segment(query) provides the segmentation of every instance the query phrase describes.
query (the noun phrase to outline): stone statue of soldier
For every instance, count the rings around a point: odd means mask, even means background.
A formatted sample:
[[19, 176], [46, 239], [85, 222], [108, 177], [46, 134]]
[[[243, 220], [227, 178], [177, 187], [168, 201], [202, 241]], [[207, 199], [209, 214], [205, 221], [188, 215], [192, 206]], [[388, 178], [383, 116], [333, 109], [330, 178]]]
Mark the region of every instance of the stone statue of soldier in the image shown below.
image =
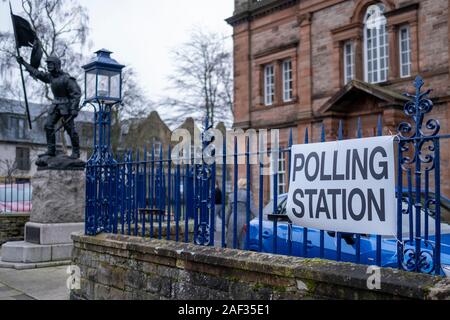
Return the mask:
[[16, 60], [25, 67], [32, 77], [50, 85], [54, 98], [51, 109], [50, 109], [45, 127], [48, 151], [39, 157], [56, 157], [56, 138], [55, 127], [59, 120], [62, 120], [64, 128], [70, 137], [72, 146], [72, 152], [71, 159], [80, 159], [80, 140], [75, 125], [75, 118], [78, 116], [80, 100], [82, 95], [81, 90], [75, 78], [62, 71], [61, 66], [61, 60], [57, 57], [52, 55], [47, 58], [47, 72], [43, 72], [36, 69], [26, 62], [20, 56]]

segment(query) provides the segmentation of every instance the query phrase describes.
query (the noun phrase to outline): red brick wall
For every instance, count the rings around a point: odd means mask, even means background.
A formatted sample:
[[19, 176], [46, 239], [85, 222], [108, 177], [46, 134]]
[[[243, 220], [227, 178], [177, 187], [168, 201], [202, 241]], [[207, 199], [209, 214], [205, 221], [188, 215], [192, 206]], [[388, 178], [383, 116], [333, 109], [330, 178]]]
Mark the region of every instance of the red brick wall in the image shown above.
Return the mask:
[[[311, 142], [320, 141], [320, 129], [323, 122], [327, 127], [327, 139], [336, 138], [339, 120], [344, 119], [346, 137], [356, 137], [356, 119], [361, 116], [365, 136], [374, 135], [379, 114], [383, 116], [384, 134], [396, 134], [397, 125], [405, 118], [399, 108], [383, 107], [378, 100], [370, 97], [355, 100], [345, 113], [335, 117], [320, 113], [320, 108], [343, 87], [341, 43], [348, 38], [356, 42], [356, 75], [358, 80], [364, 80], [362, 50], [362, 18], [369, 4], [378, 2], [369, 0], [302, 0], [281, 8], [272, 8], [269, 14], [258, 9], [258, 15], [246, 21], [234, 23], [235, 89], [235, 126], [243, 128], [285, 128], [281, 138], [287, 143], [286, 133], [291, 128], [295, 131], [294, 143], [303, 142], [305, 129], [309, 127]], [[436, 99], [436, 105], [431, 116], [441, 121], [441, 134], [448, 133], [450, 95], [449, 62], [449, 0], [417, 0], [418, 6], [411, 5], [412, 1], [396, 0], [384, 0], [390, 39], [390, 74], [389, 81], [379, 86], [401, 93], [406, 91], [413, 92], [412, 82], [417, 74], [421, 75], [426, 83], [425, 87], [434, 89], [431, 97]], [[268, 107], [263, 104], [263, 80], [262, 67], [266, 63], [279, 63], [285, 57], [292, 57], [294, 72], [294, 102], [285, 104], [278, 98], [273, 106]], [[399, 79], [397, 28], [407, 22], [411, 29], [412, 63], [412, 78]], [[450, 156], [447, 142], [442, 143], [448, 147], [442, 149], [442, 167], [443, 193], [450, 198], [449, 172], [448, 168]], [[277, 72], [277, 91], [281, 97], [281, 75]], [[254, 193], [258, 189], [253, 183]]]

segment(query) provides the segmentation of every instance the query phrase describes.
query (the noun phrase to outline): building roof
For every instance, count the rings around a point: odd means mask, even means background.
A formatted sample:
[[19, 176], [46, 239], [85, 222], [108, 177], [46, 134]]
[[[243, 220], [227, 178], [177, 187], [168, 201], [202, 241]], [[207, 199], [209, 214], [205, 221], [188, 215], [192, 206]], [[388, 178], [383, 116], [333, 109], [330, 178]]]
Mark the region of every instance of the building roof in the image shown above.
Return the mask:
[[[33, 123], [33, 129], [30, 131], [25, 121], [23, 122], [24, 128], [16, 128], [10, 120], [11, 116], [17, 117], [25, 119], [26, 117], [25, 104], [21, 101], [0, 98], [0, 141], [6, 143], [27, 144], [46, 145], [46, 135], [44, 127], [47, 115], [47, 111], [51, 105], [29, 103], [30, 113]], [[80, 135], [80, 142], [83, 148], [91, 148], [93, 137], [92, 129], [94, 125], [94, 113], [87, 111], [81, 111], [75, 121], [76, 125]], [[59, 142], [60, 138], [57, 134], [57, 141]]]
[[325, 113], [333, 111], [338, 112], [347, 112], [346, 108], [349, 103], [354, 103], [357, 97], [366, 96], [370, 96], [376, 99], [383, 101], [386, 105], [402, 107], [409, 99], [397, 92], [375, 84], [372, 84], [358, 80], [352, 80], [332, 97], [319, 109], [319, 113]]
[[233, 16], [225, 20], [230, 25], [234, 26], [242, 22], [264, 16], [271, 13], [276, 10], [280, 10], [297, 4], [301, 0], [262, 0], [258, 1], [250, 0], [241, 0], [236, 2], [235, 6], [235, 10]]
[[119, 140], [119, 144], [128, 148], [134, 148], [132, 149], [142, 148], [146, 145], [150, 147], [156, 142], [163, 143], [165, 146], [171, 143], [171, 136], [172, 132], [156, 111], [153, 111], [148, 117], [140, 119], [138, 118], [130, 119], [122, 121], [121, 126], [121, 130]]
[[[0, 98], [0, 114], [8, 114], [21, 115], [26, 116], [25, 103], [21, 101], [8, 99]], [[30, 111], [30, 115], [32, 120], [46, 112], [49, 108], [51, 104], [39, 104], [30, 102], [29, 105]], [[94, 113], [89, 111], [81, 111], [76, 119], [76, 122], [82, 122], [93, 123], [94, 119]]]

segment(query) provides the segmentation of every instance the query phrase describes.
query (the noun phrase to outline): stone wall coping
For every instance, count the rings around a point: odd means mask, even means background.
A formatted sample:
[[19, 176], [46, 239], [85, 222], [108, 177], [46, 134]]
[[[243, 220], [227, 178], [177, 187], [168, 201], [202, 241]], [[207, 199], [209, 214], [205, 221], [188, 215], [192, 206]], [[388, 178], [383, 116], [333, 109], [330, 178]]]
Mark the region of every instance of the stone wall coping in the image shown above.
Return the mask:
[[0, 219], [3, 218], [9, 218], [13, 217], [23, 218], [30, 217], [31, 213], [27, 212], [18, 212], [14, 213], [0, 213]]
[[[119, 235], [103, 234], [93, 237], [77, 233], [72, 235], [75, 247], [101, 253], [107, 253], [117, 256], [145, 261], [151, 261], [168, 266], [187, 270], [196, 264], [215, 266], [237, 270], [244, 272], [258, 273], [294, 279], [298, 281], [327, 283], [338, 286], [350, 287], [355, 289], [368, 291], [367, 282], [370, 275], [367, 274], [368, 266], [317, 259], [309, 259], [228, 249], [205, 247], [165, 240], [153, 240]], [[400, 270], [383, 268], [381, 271], [382, 275], [382, 288], [377, 292], [409, 299], [419, 299], [423, 300], [436, 299], [450, 299], [450, 279], [421, 274], [405, 272]], [[200, 268], [206, 273], [209, 268]]]

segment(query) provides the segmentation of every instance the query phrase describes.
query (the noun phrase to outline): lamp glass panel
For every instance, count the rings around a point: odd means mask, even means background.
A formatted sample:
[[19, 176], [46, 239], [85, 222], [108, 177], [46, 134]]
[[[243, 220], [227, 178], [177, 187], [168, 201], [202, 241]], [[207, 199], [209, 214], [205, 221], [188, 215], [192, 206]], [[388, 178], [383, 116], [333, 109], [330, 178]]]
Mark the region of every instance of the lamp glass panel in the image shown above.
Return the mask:
[[110, 87], [110, 97], [116, 99], [120, 99], [121, 97], [121, 91], [120, 82], [121, 78], [120, 73], [116, 73], [112, 75], [110, 82], [111, 86]]
[[91, 71], [87, 72], [86, 77], [86, 93], [85, 91], [86, 100], [94, 99], [96, 96], [96, 70]]
[[109, 97], [110, 95], [110, 77], [107, 75], [106, 75], [99, 73], [98, 76], [98, 91], [97, 93], [99, 97]]
[[103, 70], [98, 70], [98, 97], [110, 98], [114, 100], [116, 99], [120, 99], [120, 72], [111, 71]]

